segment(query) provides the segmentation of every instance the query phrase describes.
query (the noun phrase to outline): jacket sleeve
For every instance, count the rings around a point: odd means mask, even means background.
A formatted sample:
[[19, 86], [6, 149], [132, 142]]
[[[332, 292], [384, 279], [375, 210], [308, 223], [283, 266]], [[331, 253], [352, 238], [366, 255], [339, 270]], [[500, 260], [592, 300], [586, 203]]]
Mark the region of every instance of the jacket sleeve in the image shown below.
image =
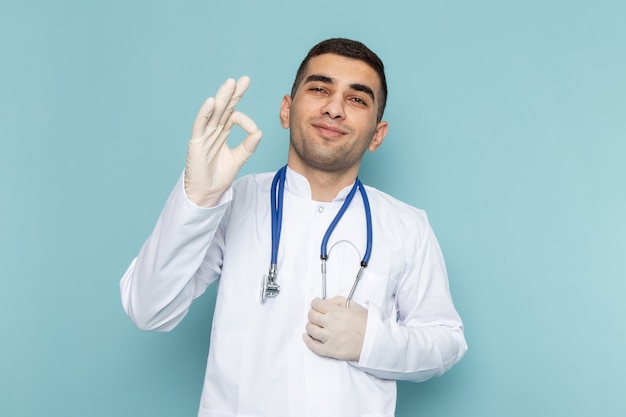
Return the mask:
[[467, 350], [462, 321], [454, 307], [449, 289], [447, 274], [443, 257], [440, 247], [424, 213], [420, 212], [420, 221], [414, 242], [407, 242], [406, 263], [405, 271], [395, 295], [395, 306], [396, 316], [385, 318], [381, 307], [373, 303], [368, 303], [368, 317], [364, 344], [359, 362], [353, 364], [359, 368], [380, 378], [420, 382], [442, 374], [448, 370], [461, 359]]
[[133, 260], [120, 281], [120, 289], [123, 308], [135, 325], [142, 330], [157, 331], [170, 331], [185, 317], [193, 300], [202, 294], [210, 283], [216, 280], [220, 274], [223, 245], [220, 228], [227, 215], [232, 192], [229, 188], [216, 207], [207, 209], [196, 206], [188, 200], [184, 192], [182, 175], [176, 186], [169, 196], [152, 233], [142, 247], [137, 257]]

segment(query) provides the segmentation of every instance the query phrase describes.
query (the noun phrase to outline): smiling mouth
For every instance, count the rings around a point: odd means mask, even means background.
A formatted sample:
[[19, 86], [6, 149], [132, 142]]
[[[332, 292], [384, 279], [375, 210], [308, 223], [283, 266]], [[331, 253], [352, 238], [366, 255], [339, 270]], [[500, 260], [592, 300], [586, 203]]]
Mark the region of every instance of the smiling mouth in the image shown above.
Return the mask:
[[336, 126], [323, 123], [313, 123], [312, 126], [323, 136], [329, 138], [336, 138], [341, 137], [348, 133], [346, 130]]

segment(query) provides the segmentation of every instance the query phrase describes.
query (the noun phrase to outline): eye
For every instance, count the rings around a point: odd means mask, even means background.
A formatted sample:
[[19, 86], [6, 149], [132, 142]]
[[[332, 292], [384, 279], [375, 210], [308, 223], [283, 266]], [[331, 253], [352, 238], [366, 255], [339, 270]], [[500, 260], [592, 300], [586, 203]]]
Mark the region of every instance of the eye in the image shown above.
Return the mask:
[[313, 86], [309, 88], [309, 92], [310, 91], [313, 93], [319, 94], [323, 94], [327, 91], [321, 86]]
[[362, 106], [368, 106], [368, 102], [362, 98], [358, 96], [354, 96], [350, 98], [350, 101]]

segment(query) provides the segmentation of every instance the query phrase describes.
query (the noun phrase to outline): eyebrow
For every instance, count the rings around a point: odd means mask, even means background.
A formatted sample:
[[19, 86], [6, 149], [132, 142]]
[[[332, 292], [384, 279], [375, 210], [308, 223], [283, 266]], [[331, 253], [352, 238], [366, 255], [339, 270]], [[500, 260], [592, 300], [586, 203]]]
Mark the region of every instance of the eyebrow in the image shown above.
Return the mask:
[[[334, 84], [334, 80], [330, 77], [324, 75], [318, 74], [312, 74], [305, 79], [304, 83], [313, 82], [321, 82], [330, 84]], [[354, 84], [350, 84], [350, 88], [354, 90], [362, 92], [370, 96], [372, 100], [375, 100], [375, 96], [372, 89], [366, 85], [357, 83], [352, 83]]]

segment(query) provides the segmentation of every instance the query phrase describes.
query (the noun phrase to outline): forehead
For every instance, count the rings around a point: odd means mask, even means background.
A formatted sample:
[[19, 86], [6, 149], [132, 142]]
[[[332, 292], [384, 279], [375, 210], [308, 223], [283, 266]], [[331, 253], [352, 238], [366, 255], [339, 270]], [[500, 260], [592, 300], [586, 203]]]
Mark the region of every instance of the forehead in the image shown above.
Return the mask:
[[375, 92], [379, 92], [381, 87], [380, 80], [376, 71], [363, 61], [334, 54], [324, 54], [313, 57], [309, 61], [303, 79], [304, 80], [311, 75], [323, 75], [332, 79], [338, 85], [348, 85], [360, 84], [368, 86]]

